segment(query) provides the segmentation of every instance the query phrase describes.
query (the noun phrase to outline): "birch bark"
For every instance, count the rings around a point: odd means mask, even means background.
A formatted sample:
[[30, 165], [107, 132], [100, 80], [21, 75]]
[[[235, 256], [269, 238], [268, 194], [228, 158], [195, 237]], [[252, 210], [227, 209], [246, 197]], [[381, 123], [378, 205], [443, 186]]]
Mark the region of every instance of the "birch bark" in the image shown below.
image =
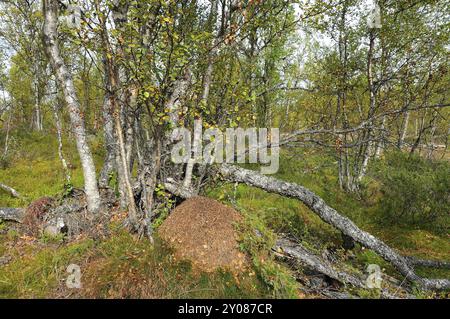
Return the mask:
[[72, 76], [69, 72], [61, 55], [58, 45], [58, 33], [57, 29], [58, 17], [58, 1], [54, 0], [43, 0], [44, 27], [44, 45], [52, 66], [56, 74], [58, 83], [62, 90], [69, 113], [73, 133], [76, 141], [77, 149], [79, 154], [84, 176], [84, 186], [87, 200], [88, 212], [95, 213], [100, 209], [100, 197], [97, 183], [95, 167], [91, 151], [87, 140], [84, 123], [79, 101], [76, 95]]

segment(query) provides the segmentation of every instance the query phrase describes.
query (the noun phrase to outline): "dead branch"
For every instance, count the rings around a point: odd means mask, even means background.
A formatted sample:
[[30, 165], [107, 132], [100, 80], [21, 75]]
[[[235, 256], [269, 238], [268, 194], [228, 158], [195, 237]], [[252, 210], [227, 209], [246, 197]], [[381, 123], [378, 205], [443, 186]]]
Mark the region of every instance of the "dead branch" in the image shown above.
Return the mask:
[[13, 197], [16, 198], [20, 198], [21, 196], [16, 190], [11, 187], [6, 185], [2, 183], [0, 183], [0, 188], [7, 192], [8, 193]]
[[301, 244], [286, 238], [279, 238], [276, 243], [273, 249], [275, 252], [284, 254], [297, 260], [308, 267], [329, 277], [345, 284], [350, 284], [355, 287], [360, 288], [364, 288], [365, 286], [362, 280], [344, 271], [335, 269], [329, 262], [312, 253]]
[[[302, 264], [311, 269], [325, 275], [342, 283], [351, 285], [357, 288], [367, 288], [362, 279], [358, 278], [357, 276], [337, 268], [329, 262], [311, 252], [298, 242], [283, 237], [278, 239], [273, 249], [278, 254], [286, 255], [291, 258], [293, 258]], [[385, 289], [381, 289], [381, 296], [385, 298], [392, 299], [397, 298], [391, 294]], [[347, 298], [352, 297], [346, 294]]]
[[[343, 134], [352, 133], [370, 128], [371, 129], [379, 129], [370, 124], [374, 121], [386, 116], [395, 115], [405, 112], [404, 108], [387, 111], [373, 116], [354, 127], [342, 129], [326, 129], [322, 128], [314, 129], [297, 130], [290, 133], [284, 134], [281, 137], [280, 146], [296, 140], [299, 136], [306, 135], [316, 135], [320, 134], [329, 135], [339, 135]], [[406, 109], [409, 111], [418, 111], [426, 109], [436, 109], [450, 107], [450, 103], [443, 103], [441, 104], [428, 105], [422, 106], [413, 107]]]
[[412, 266], [435, 268], [450, 269], [450, 262], [448, 261], [430, 260], [413, 257], [407, 256], [409, 257], [405, 257], [406, 261]]
[[170, 178], [168, 178], [164, 184], [165, 189], [170, 193], [174, 194], [174, 195], [184, 199], [187, 199], [196, 195], [196, 194], [195, 190], [190, 187], [186, 187], [181, 183], [179, 183], [174, 180]]
[[24, 211], [23, 209], [13, 208], [0, 208], [0, 221], [12, 221], [20, 223], [22, 222], [24, 215]]

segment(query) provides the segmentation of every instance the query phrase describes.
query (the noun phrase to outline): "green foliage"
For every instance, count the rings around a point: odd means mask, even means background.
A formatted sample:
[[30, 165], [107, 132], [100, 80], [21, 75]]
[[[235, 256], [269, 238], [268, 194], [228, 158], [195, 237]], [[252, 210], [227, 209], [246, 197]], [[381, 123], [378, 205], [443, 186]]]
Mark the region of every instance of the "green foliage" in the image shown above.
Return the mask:
[[159, 207], [158, 212], [157, 210], [158, 215], [153, 222], [153, 226], [156, 230], [163, 222], [166, 219], [174, 205], [175, 201], [170, 193], [167, 193], [165, 190], [164, 185], [160, 184], [158, 184], [155, 189], [155, 192], [159, 199], [164, 203], [162, 207]]
[[57, 244], [61, 244], [64, 242], [65, 238], [65, 234], [62, 234], [52, 235], [44, 232], [39, 239], [40, 239], [41, 242], [45, 244], [52, 244], [50, 243]]
[[450, 164], [444, 161], [438, 162], [429, 161], [417, 155], [410, 155], [399, 152], [393, 152], [388, 154], [385, 162], [378, 163], [377, 168], [376, 175], [382, 182], [381, 188], [382, 196], [380, 204], [383, 215], [389, 223], [406, 224], [424, 227], [431, 224], [433, 229], [444, 232], [448, 230], [450, 199]]
[[240, 248], [250, 255], [254, 268], [259, 278], [267, 285], [268, 291], [275, 298], [298, 298], [298, 284], [288, 268], [275, 261], [273, 256], [269, 253], [275, 242], [275, 234], [258, 218], [251, 214], [245, 213], [245, 222], [241, 227], [240, 232], [241, 236], [240, 241]]

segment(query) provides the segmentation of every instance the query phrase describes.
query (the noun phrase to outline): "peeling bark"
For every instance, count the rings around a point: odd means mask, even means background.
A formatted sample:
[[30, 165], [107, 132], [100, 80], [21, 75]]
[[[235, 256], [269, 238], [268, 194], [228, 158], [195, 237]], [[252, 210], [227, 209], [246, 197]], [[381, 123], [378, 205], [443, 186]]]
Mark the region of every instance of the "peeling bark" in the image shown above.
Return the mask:
[[[172, 93], [166, 102], [164, 108], [169, 110], [170, 122], [173, 128], [178, 127], [179, 115], [180, 99], [186, 92], [190, 83], [191, 79], [191, 71], [189, 65], [185, 71], [183, 76], [179, 77], [175, 82], [174, 89]], [[172, 136], [171, 141], [176, 140], [176, 137]]]
[[186, 199], [196, 196], [196, 191], [188, 187], [184, 187], [169, 177], [164, 184], [165, 189], [169, 192], [181, 198]]

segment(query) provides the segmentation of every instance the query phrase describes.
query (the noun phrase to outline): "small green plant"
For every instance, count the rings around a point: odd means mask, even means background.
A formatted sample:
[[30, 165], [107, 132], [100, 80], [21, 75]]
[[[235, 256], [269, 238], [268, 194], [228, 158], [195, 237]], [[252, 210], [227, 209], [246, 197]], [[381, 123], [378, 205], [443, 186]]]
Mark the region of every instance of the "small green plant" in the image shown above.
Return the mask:
[[65, 183], [63, 188], [64, 188], [63, 196], [66, 197], [71, 195], [73, 191], [74, 187], [75, 186], [71, 183], [73, 182], [67, 182]]
[[49, 244], [53, 243], [58, 244], [63, 243], [65, 239], [65, 235], [63, 234], [51, 235], [47, 233], [43, 232], [40, 238], [40, 241], [45, 244]]
[[165, 191], [164, 185], [160, 184], [158, 184], [155, 188], [155, 192], [158, 198], [158, 199], [162, 204], [162, 206], [158, 208], [158, 215], [153, 222], [153, 226], [155, 230], [156, 229], [162, 224], [169, 214], [170, 211], [175, 203], [175, 201], [170, 194]]
[[380, 299], [381, 297], [381, 293], [380, 289], [359, 289], [355, 291], [357, 295], [363, 299]]

